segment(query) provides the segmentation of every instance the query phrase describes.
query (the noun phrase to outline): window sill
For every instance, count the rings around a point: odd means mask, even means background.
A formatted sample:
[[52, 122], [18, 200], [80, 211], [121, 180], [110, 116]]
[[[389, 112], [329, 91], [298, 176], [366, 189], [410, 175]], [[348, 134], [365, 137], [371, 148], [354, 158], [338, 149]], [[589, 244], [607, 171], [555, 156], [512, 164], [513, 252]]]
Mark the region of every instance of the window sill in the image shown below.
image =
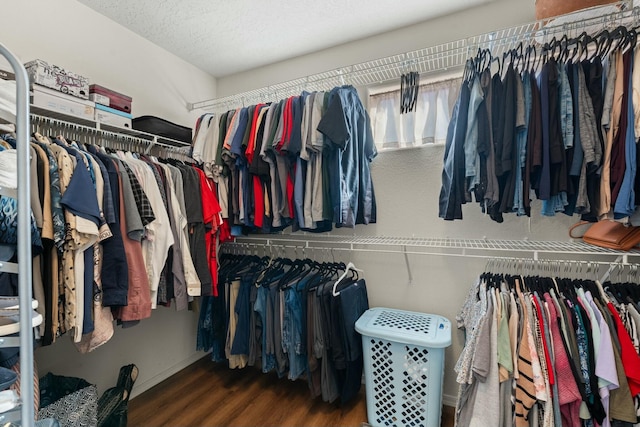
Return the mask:
[[378, 154], [393, 152], [405, 151], [417, 149], [422, 149], [430, 147], [432, 148], [439, 147], [443, 147], [447, 144], [444, 142], [438, 142], [436, 143], [429, 143], [418, 145], [402, 147], [386, 148], [377, 148]]

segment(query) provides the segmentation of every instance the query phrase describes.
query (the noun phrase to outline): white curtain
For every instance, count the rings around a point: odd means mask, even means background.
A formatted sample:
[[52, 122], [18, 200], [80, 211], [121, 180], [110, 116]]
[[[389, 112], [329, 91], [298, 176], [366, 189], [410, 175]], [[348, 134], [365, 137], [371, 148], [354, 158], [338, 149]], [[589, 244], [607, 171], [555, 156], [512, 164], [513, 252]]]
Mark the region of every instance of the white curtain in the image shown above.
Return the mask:
[[378, 150], [416, 146], [432, 143], [444, 143], [452, 109], [460, 87], [461, 79], [458, 78], [420, 86], [415, 111], [400, 115], [400, 89], [388, 92], [370, 95], [369, 100], [369, 113], [371, 118], [375, 143]]

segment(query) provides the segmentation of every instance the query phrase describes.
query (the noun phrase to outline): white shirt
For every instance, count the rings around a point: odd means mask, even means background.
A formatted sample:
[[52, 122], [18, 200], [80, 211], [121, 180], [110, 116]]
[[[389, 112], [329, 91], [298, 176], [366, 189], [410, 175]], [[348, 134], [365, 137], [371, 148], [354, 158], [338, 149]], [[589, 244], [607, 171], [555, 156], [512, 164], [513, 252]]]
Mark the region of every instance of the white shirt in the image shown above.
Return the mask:
[[[188, 230], [188, 224], [185, 212], [181, 210], [180, 203], [176, 194], [174, 184], [172, 179], [167, 179], [167, 183], [168, 189], [167, 196], [170, 200], [170, 204], [171, 210], [170, 214], [175, 243], [174, 248], [174, 262], [181, 262], [184, 275], [184, 282], [179, 285], [185, 286], [187, 295], [192, 296], [199, 296], [201, 292], [201, 283], [196, 272], [191, 255], [187, 236]], [[160, 164], [169, 178], [172, 172], [168, 166]], [[185, 308], [177, 306], [178, 310]]]
[[123, 159], [131, 168], [141, 185], [150, 203], [154, 213], [155, 219], [145, 226], [145, 237], [142, 241], [142, 250], [150, 286], [152, 309], [157, 308], [157, 294], [161, 272], [167, 259], [169, 249], [174, 243], [174, 238], [172, 233], [168, 214], [163, 204], [162, 197], [153, 173], [150, 166], [144, 162], [136, 159], [129, 153], [125, 153]]

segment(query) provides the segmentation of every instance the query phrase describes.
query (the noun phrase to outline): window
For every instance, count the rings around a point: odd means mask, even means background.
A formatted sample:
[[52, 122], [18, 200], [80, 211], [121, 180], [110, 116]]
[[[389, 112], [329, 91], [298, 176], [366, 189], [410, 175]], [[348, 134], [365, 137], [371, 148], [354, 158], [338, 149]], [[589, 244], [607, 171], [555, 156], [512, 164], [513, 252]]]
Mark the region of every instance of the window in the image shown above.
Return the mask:
[[451, 114], [461, 83], [461, 79], [457, 78], [421, 85], [419, 91], [415, 110], [410, 113], [400, 114], [400, 89], [369, 95], [369, 110], [376, 147], [380, 151], [397, 148], [403, 148], [435, 143], [444, 143]]

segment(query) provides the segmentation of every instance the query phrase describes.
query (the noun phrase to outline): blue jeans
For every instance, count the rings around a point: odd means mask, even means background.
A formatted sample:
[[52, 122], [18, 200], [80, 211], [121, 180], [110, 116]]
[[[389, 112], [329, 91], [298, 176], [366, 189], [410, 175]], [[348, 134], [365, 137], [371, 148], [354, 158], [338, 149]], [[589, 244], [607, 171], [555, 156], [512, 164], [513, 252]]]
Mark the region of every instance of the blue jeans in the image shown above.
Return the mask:
[[276, 364], [275, 361], [275, 355], [273, 352], [269, 353], [267, 351], [267, 299], [269, 290], [261, 285], [258, 289], [257, 298], [253, 309], [259, 314], [258, 321], [259, 325], [256, 325], [256, 334], [257, 338], [261, 337], [262, 347], [262, 371], [266, 373], [274, 369]]
[[526, 157], [527, 130], [532, 104], [532, 96], [531, 81], [527, 72], [523, 77], [524, 106], [525, 110], [525, 123], [524, 127], [517, 130], [516, 143], [518, 160], [516, 170], [515, 188], [513, 210], [519, 216], [525, 215], [523, 189], [524, 182], [523, 179], [523, 171], [525, 167]]
[[234, 310], [238, 317], [235, 334], [231, 349], [231, 355], [249, 355], [249, 345], [251, 321], [250, 295], [252, 283], [251, 277], [246, 276], [241, 279], [241, 283]]
[[289, 362], [289, 370], [288, 379], [295, 380], [307, 370], [307, 361], [306, 354], [302, 338], [303, 322], [306, 322], [306, 318], [303, 314], [301, 296], [295, 285], [285, 289], [285, 304], [283, 334], [283, 346], [287, 354]]
[[[634, 118], [633, 103], [629, 101], [627, 113], [628, 117], [627, 122], [627, 129], [625, 143], [625, 171], [621, 188], [614, 207], [614, 217], [623, 217], [632, 215], [635, 210], [635, 201], [634, 184], [636, 173], [636, 138], [634, 126]], [[630, 78], [628, 89], [632, 94], [632, 83]]]

